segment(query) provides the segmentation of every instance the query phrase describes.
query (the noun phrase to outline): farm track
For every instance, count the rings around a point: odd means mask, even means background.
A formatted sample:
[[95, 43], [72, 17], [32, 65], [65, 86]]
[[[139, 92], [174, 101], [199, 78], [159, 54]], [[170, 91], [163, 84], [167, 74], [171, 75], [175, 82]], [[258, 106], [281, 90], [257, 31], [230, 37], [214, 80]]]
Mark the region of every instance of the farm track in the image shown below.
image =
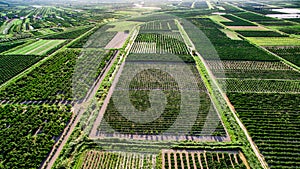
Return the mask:
[[[247, 138], [255, 154], [259, 160], [261, 164], [264, 169], [268, 169], [269, 168], [268, 165], [263, 157], [260, 152], [258, 148], [252, 139], [248, 132], [246, 128], [237, 115], [237, 113], [234, 107], [231, 103], [229, 99], [218, 84], [216, 78], [213, 74], [208, 65], [204, 59], [199, 52], [196, 52], [197, 57], [198, 56], [205, 67], [208, 73], [208, 75], [211, 79], [213, 84], [217, 87], [217, 89], [222, 95], [230, 109], [235, 119], [240, 127], [243, 131]], [[192, 44], [192, 50], [193, 50], [197, 51], [194, 44], [193, 43], [189, 37], [187, 35], [187, 37], [183, 39], [185, 40], [186, 44]], [[182, 34], [187, 34], [184, 29], [180, 23], [178, 23], [181, 28], [180, 30]]]
[[[44, 163], [41, 168], [51, 169], [56, 160], [60, 154], [64, 146], [68, 140], [73, 131], [80, 119], [82, 115], [85, 111], [84, 107], [86, 102], [89, 102], [96, 93], [100, 85], [106, 76], [116, 60], [120, 52], [118, 51], [113, 57], [113, 58], [109, 64], [106, 68], [103, 74], [100, 74], [97, 81], [93, 87], [89, 92], [83, 103], [75, 105], [74, 108], [74, 112], [71, 121], [72, 121], [65, 129], [63, 133], [61, 139], [60, 137], [61, 143], [58, 142], [54, 145], [52, 150], [46, 161]], [[54, 149], [57, 145], [58, 147], [55, 151]]]

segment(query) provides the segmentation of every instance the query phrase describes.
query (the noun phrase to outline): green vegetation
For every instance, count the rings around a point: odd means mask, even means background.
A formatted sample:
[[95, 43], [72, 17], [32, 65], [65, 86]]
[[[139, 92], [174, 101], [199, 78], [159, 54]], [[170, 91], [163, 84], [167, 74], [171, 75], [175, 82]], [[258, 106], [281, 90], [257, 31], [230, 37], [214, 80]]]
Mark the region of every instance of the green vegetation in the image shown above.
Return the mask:
[[279, 19], [277, 19], [273, 18], [258, 14], [249, 12], [242, 12], [240, 13], [236, 13], [235, 15], [244, 19], [254, 22], [256, 22], [263, 25], [268, 26], [279, 26], [283, 25], [285, 26], [289, 25], [293, 25], [292, 23]]
[[[214, 23], [209, 19], [198, 18], [196, 19], [190, 19], [192, 23], [193, 23], [208, 37], [212, 44], [206, 44], [206, 45], [198, 38], [199, 36], [198, 30], [190, 29], [189, 30], [188, 23], [184, 23], [186, 31], [194, 43], [196, 48], [205, 59], [210, 59], [233, 60], [253, 60], [274, 61], [278, 59], [246, 41], [238, 41], [232, 40], [226, 36], [226, 34], [219, 30], [220, 27]], [[217, 52], [219, 56], [215, 55], [209, 51], [204, 51], [210, 49], [213, 44], [214, 47]], [[206, 48], [203, 47], [208, 45], [211, 45]]]
[[267, 61], [269, 62], [263, 61], [238, 61], [240, 60], [235, 61], [231, 60], [232, 61], [215, 61], [211, 60], [213, 61], [208, 61], [208, 64], [210, 68], [214, 74], [217, 78], [224, 78], [224, 76], [227, 78], [235, 78], [258, 79], [277, 79], [296, 80], [300, 80], [299, 73], [287, 65], [281, 62], [277, 61], [276, 62], [272, 61], [273, 62]]
[[1, 66], [0, 73], [0, 84], [4, 83], [5, 82], [23, 71], [31, 66], [42, 58], [41, 56], [29, 55], [0, 55], [0, 68]]
[[[215, 152], [211, 151], [191, 150], [183, 151], [170, 150], [169, 153], [166, 149], [165, 151], [167, 152], [163, 153], [163, 158], [165, 162], [165, 166], [162, 166], [166, 168], [172, 167], [170, 168], [176, 168], [175, 162], [178, 166], [182, 166], [183, 163], [185, 167], [193, 168], [194, 166], [198, 168], [207, 168], [205, 167], [213, 168], [232, 169], [234, 168], [245, 169], [247, 168], [240, 156], [241, 155], [236, 152], [232, 152], [218, 151]], [[170, 162], [169, 160], [170, 157]]]
[[130, 168], [134, 167], [151, 168], [155, 167], [155, 160], [153, 164], [153, 159], [155, 159], [156, 155], [132, 153], [121, 153], [115, 152], [117, 153], [110, 152], [92, 151], [88, 151], [83, 154], [82, 161], [83, 161], [81, 165], [77, 165], [76, 169], [88, 169], [92, 166], [98, 166], [101, 168]]
[[44, 37], [43, 39], [74, 39], [78, 37], [86, 32], [92, 28], [90, 27], [84, 27], [84, 28], [72, 30], [72, 31], [65, 32], [59, 33]]
[[69, 121], [71, 116], [71, 106], [55, 105], [14, 105], [0, 105], [0, 124], [1, 128], [0, 133], [1, 137], [0, 139], [1, 143], [0, 146], [1, 154], [0, 158], [1, 164], [7, 168], [38, 168], [47, 155]]
[[21, 45], [27, 42], [21, 41], [17, 42], [12, 42], [0, 43], [0, 53], [3, 52], [7, 51], [11, 49]]
[[282, 48], [278, 47], [279, 48], [274, 47], [270, 47], [267, 49], [274, 53], [285, 59], [294, 64], [298, 66], [300, 66], [300, 57], [299, 55], [300, 51], [300, 47], [286, 47]]
[[242, 35], [242, 36], [249, 37], [288, 37], [288, 35], [281, 34], [277, 32], [271, 31], [235, 31], [238, 33]]
[[[276, 8], [292, 8], [299, 9], [300, 3], [296, 1], [227, 1], [205, 1], [180, 1], [132, 3], [106, 3], [72, 2], [42, 3], [17, 1], [11, 2], [0, 2], [0, 90], [0, 168], [41, 168], [50, 167], [50, 160], [56, 160], [52, 168], [58, 169], [101, 168], [233, 168], [269, 168], [273, 169], [294, 168], [300, 167], [299, 150], [299, 122], [300, 82], [299, 70], [300, 63], [299, 18], [278, 19], [265, 16], [269, 14], [284, 14], [272, 10]], [[104, 49], [119, 46], [128, 35], [125, 45], [119, 49]], [[263, 167], [259, 154], [263, 156], [268, 167]], [[118, 33], [120, 41], [114, 38]]]
[[267, 93], [300, 93], [300, 81], [296, 81], [278, 80], [265, 80], [259, 79], [261, 80], [245, 79], [219, 79], [219, 84], [221, 84], [225, 91], [230, 92], [235, 92], [256, 93], [260, 92]]
[[251, 38], [253, 37], [248, 37], [247, 39], [252, 42], [258, 45], [263, 46], [300, 46], [300, 42], [298, 38], [284, 37], [270, 37], [272, 38], [266, 37], [259, 37]]
[[239, 18], [233, 15], [221, 15], [224, 17], [230, 20], [230, 21], [223, 22], [221, 23], [227, 26], [256, 26], [256, 25], [252, 23], [245, 20]]
[[[88, 51], [80, 52], [80, 50], [68, 49], [56, 54], [46, 62], [39, 67], [35, 69], [29, 74], [24, 76], [20, 79], [1, 90], [0, 95], [1, 100], [7, 100], [16, 102], [31, 101], [45, 101], [49, 102], [62, 101], [71, 101], [76, 98], [77, 99], [82, 99], [85, 95], [88, 89], [82, 89], [81, 85], [85, 85], [90, 86], [93, 81], [103, 69], [113, 53], [111, 52], [105, 54], [101, 51], [92, 52], [94, 51]], [[75, 78], [79, 78], [82, 73], [86, 73], [85, 79], [82, 80], [86, 83], [75, 86], [72, 81], [77, 79]], [[95, 67], [91, 69], [85, 66], [94, 64]], [[78, 89], [77, 93], [72, 91], [72, 87]], [[80, 53], [81, 58], [77, 59]], [[77, 67], [76, 68], [76, 63], [78, 63]], [[83, 66], [83, 68], [79, 67], [78, 66]]]
[[298, 113], [300, 109], [299, 104], [300, 99], [299, 94], [280, 94], [244, 93], [228, 93], [229, 98], [237, 111], [239, 116], [244, 124], [269, 165], [271, 169], [276, 168], [292, 168], [299, 165], [300, 160], [298, 155], [299, 139], [299, 131], [298, 126], [299, 122]]
[[57, 48], [58, 47], [66, 41], [63, 40], [38, 40], [37, 42], [31, 43], [26, 46], [18, 47], [7, 52], [4, 53], [7, 55], [44, 55], [46, 54], [53, 49]]

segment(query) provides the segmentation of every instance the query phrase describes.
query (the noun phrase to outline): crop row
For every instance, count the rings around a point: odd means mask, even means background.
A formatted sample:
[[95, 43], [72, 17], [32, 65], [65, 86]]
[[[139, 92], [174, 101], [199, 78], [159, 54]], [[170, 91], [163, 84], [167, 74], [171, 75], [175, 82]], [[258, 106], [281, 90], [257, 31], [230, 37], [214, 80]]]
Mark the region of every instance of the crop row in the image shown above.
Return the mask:
[[[107, 108], [102, 121], [98, 128], [97, 136], [110, 136], [116, 133], [134, 135], [158, 135], [163, 134], [171, 136], [176, 136], [189, 135], [198, 137], [205, 136], [226, 136], [226, 133], [205, 89], [198, 72], [194, 67], [185, 65], [157, 63], [133, 63], [126, 63]], [[184, 112], [190, 114], [189, 117], [194, 117], [194, 120], [189, 120], [181, 116]], [[182, 74], [182, 72], [191, 72], [186, 74]], [[210, 117], [209, 121], [205, 117]], [[181, 120], [176, 122], [177, 118]], [[137, 74], [133, 73], [137, 70]], [[145, 121], [141, 123], [137, 121]], [[195, 71], [191, 70], [192, 67]]]
[[180, 55], [178, 56], [170, 54], [166, 54], [148, 53], [132, 53], [128, 55], [126, 59], [127, 62], [167, 62], [172, 63], [170, 62], [185, 63], [189, 64], [191, 63], [195, 63], [195, 62], [194, 58], [189, 55]]
[[3, 51], [7, 51], [11, 49], [21, 45], [25, 43], [25, 41], [17, 41], [15, 42], [10, 42], [0, 43], [0, 53], [5, 52]]
[[[148, 53], [152, 53], [157, 52], [155, 53], [163, 54], [167, 53], [179, 55], [189, 55], [189, 51], [186, 45], [183, 41], [178, 40], [179, 33], [175, 33], [175, 35], [174, 36], [170, 36], [162, 34], [150, 34], [147, 33], [143, 34], [139, 34], [136, 39], [132, 49], [131, 53], [144, 53], [142, 52]], [[155, 44], [156, 48], [153, 48]]]
[[90, 27], [84, 27], [86, 28], [77, 29], [70, 31], [59, 33], [52, 35], [47, 36], [42, 39], [74, 39], [78, 37], [86, 32], [92, 28]]
[[300, 81], [296, 81], [276, 80], [266, 80], [240, 79], [219, 79], [218, 81], [219, 83], [222, 87], [224, 91], [233, 92], [240, 92], [255, 93], [259, 92], [270, 93], [284, 93], [282, 92], [289, 93], [300, 93]]
[[12, 55], [45, 55], [50, 51], [52, 51], [61, 46], [65, 41], [63, 40], [40, 40], [33, 43], [29, 44], [25, 46], [22, 46], [22, 48], [18, 47], [16, 49], [12, 49], [12, 50], [5, 53], [5, 54]]
[[154, 155], [147, 154], [129, 153], [113, 152], [109, 152], [95, 151], [91, 150], [91, 151], [86, 152], [84, 156], [84, 161], [82, 165], [81, 164], [80, 169], [84, 169], [113, 168], [155, 168], [156, 164], [156, 156]]
[[213, 168], [217, 168], [228, 169], [237, 168], [241, 169], [243, 168], [247, 168], [243, 161], [241, 159], [240, 155], [236, 152], [219, 152], [197, 151], [187, 150], [189, 151], [164, 150], [162, 156], [163, 164], [163, 169], [171, 169], [194, 168], [204, 169]]
[[256, 26], [256, 25], [245, 20], [239, 18], [233, 15], [221, 15], [224, 17], [232, 21], [228, 22], [230, 21], [226, 22], [222, 22], [224, 25], [229, 26]]
[[280, 33], [272, 31], [235, 31], [238, 33], [242, 35], [242, 36], [249, 37], [288, 37], [288, 35], [284, 35]]
[[42, 162], [50, 151], [68, 122], [69, 122], [71, 115], [71, 107], [52, 105], [33, 106], [19, 105], [0, 105], [0, 143], [1, 141], [0, 147], [1, 155], [0, 157], [1, 165], [11, 169], [24, 168], [39, 168]]
[[281, 62], [275, 61], [276, 62], [272, 62], [266, 61], [268, 62], [256, 61], [238, 61], [229, 60], [231, 61], [225, 60], [221, 61], [213, 60], [207, 60], [207, 62], [214, 75], [218, 78], [240, 78], [263, 79], [284, 79], [295, 80], [300, 79], [299, 74], [298, 72], [294, 70], [289, 66]]
[[[30, 101], [58, 101], [78, 99], [82, 98], [94, 81], [95, 79], [102, 70], [113, 53], [105, 53], [102, 51], [84, 51], [80, 53], [80, 51], [68, 49], [60, 52], [55, 55], [40, 66], [35, 69], [27, 75], [24, 76], [15, 82], [7, 86], [0, 91], [0, 100], [5, 101], [19, 102]], [[81, 80], [81, 84], [80, 82], [76, 80]]]
[[159, 21], [149, 22], [142, 25], [140, 29], [143, 31], [159, 30], [166, 31], [178, 30], [178, 27], [176, 25], [174, 20], [168, 20], [164, 21]]
[[285, 20], [269, 17], [255, 13], [247, 12], [242, 12], [240, 13], [236, 13], [235, 15], [242, 18], [250, 21], [259, 23], [263, 25], [270, 26], [286, 26], [291, 24], [291, 23], [284, 21]]
[[[214, 23], [210, 19], [200, 18], [195, 19], [190, 19], [191, 23], [183, 20], [182, 22], [185, 30], [195, 45], [198, 52], [207, 60], [215, 59], [228, 60], [235, 60], [258, 61], [274, 61], [278, 60], [277, 58], [260, 49], [246, 41], [240, 41], [232, 40], [226, 36], [226, 34], [219, 30], [220, 26]], [[195, 26], [191, 24], [195, 24]]]
[[300, 108], [299, 105], [300, 99], [299, 94], [280, 94], [244, 93], [229, 93], [228, 95], [230, 100], [235, 107], [239, 116], [249, 132], [251, 136], [269, 165], [270, 168], [294, 168], [300, 164], [299, 151], [300, 136], [299, 123], [300, 125], [299, 112]]
[[241, 61], [235, 60], [237, 61], [232, 60], [228, 61], [224, 60], [225, 61], [212, 60], [208, 60], [207, 63], [210, 69], [213, 70], [230, 70], [234, 71], [234, 70], [238, 71], [243, 70], [283, 70], [292, 70], [292, 68], [285, 64], [281, 62], [271, 62], [253, 61]]
[[286, 47], [282, 48], [278, 47], [271, 47], [267, 48], [267, 49], [283, 58], [298, 66], [300, 66], [300, 59], [299, 55], [300, 53], [300, 47]]
[[27, 55], [0, 55], [0, 68], [1, 66], [0, 73], [0, 84], [4, 83], [5, 82], [23, 71], [31, 66], [42, 58], [41, 56]]

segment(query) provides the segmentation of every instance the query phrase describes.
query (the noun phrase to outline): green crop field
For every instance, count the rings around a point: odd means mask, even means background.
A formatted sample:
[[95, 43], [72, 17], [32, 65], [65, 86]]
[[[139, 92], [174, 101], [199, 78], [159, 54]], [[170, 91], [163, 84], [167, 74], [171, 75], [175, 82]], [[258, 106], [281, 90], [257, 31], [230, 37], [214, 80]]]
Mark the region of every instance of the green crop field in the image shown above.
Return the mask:
[[139, 1], [105, 0], [89, 1], [69, 0], [52, 2], [44, 0], [6, 0], [0, 2], [0, 169], [157, 169], [300, 169], [300, 105], [300, 24], [299, 19], [300, 3], [296, 0], [223, 0]]
[[27, 46], [18, 47], [9, 51], [4, 54], [8, 55], [44, 55], [49, 51], [54, 48], [58, 47], [58, 46], [66, 41], [63, 40], [39, 40], [35, 42], [27, 45]]
[[300, 44], [300, 40], [298, 38], [282, 37], [276, 37], [272, 38], [266, 37], [259, 37], [251, 38], [253, 37], [248, 37], [247, 39], [252, 42], [258, 45], [263, 46], [299, 46]]

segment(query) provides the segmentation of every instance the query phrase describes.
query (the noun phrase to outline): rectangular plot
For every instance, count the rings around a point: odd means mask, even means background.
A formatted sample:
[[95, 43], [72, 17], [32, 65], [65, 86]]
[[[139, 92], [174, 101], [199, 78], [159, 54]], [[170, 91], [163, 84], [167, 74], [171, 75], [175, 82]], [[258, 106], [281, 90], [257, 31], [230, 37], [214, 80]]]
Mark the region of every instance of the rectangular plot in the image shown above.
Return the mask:
[[[213, 105], [199, 75], [199, 72], [191, 70], [192, 66], [184, 64], [154, 63], [126, 62], [121, 74], [114, 83], [116, 85], [110, 90], [113, 90], [112, 96], [106, 106], [102, 107], [101, 114], [104, 113], [102, 117], [100, 114], [89, 137], [97, 138], [108, 137], [120, 137], [125, 138], [131, 135], [132, 138], [146, 140], [147, 136], [161, 140], [164, 137], [168, 137], [168, 140], [186, 140], [186, 133], [189, 138], [187, 139], [213, 141], [228, 141], [228, 137], [216, 110]], [[184, 118], [182, 112], [186, 113]], [[185, 132], [188, 128], [189, 132]], [[178, 121], [175, 119], [181, 119]]]
[[252, 42], [258, 45], [263, 46], [300, 46], [300, 40], [298, 38], [284, 37], [277, 37], [271, 38], [263, 37], [259, 37], [251, 38], [253, 37], [248, 37], [247, 39]]
[[105, 49], [115, 49], [122, 48], [125, 42], [129, 35], [128, 33], [122, 32], [118, 32], [112, 40], [106, 45]]
[[243, 79], [218, 79], [219, 84], [221, 85], [224, 90], [224, 91], [233, 92], [241, 92], [260, 93], [300, 93], [300, 81], [280, 80], [263, 80]]
[[12, 52], [5, 53], [8, 55], [41, 55], [45, 54], [49, 51], [57, 46], [58, 46], [64, 42], [66, 41], [64, 40], [40, 40], [38, 41], [33, 43], [26, 46], [22, 48], [17, 48], [16, 50], [12, 49]]

